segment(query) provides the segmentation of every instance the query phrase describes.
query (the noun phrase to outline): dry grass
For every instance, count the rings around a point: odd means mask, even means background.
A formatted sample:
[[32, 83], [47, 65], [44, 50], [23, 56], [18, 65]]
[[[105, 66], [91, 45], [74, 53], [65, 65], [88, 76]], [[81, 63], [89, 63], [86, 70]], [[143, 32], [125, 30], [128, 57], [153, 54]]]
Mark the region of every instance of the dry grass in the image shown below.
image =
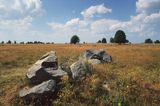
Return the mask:
[[[76, 85], [72, 85], [66, 82], [62, 82], [64, 86], [59, 93], [60, 96], [52, 103], [55, 105], [112, 105], [117, 104], [133, 105], [140, 105], [144, 106], [149, 105], [158, 106], [160, 103], [160, 54], [159, 56], [160, 50], [160, 45], [109, 45], [97, 44], [73, 45], [65, 44], [67, 45], [59, 44], [52, 45], [3, 45], [5, 46], [0, 45], [0, 105], [4, 105], [7, 106], [15, 103], [15, 99], [18, 92], [21, 88], [25, 86], [26, 83], [25, 78], [25, 73], [29, 67], [45, 53], [54, 49], [57, 53], [59, 64], [65, 62], [69, 61], [71, 65], [71, 63], [77, 60], [79, 56], [84, 50], [89, 49], [106, 49], [107, 53], [111, 54], [113, 58], [113, 62], [110, 64], [103, 64], [94, 66], [94, 70], [91, 76], [85, 79], [85, 81], [81, 84]], [[111, 90], [109, 93], [100, 86], [104, 82], [108, 82]]]

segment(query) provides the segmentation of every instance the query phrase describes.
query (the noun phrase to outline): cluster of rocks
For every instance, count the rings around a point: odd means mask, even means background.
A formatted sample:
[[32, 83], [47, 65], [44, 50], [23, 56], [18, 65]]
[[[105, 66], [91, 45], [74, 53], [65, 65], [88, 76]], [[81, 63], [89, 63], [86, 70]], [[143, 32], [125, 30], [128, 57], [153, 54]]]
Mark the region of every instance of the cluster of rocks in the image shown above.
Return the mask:
[[58, 60], [55, 52], [53, 51], [51, 51], [42, 56], [32, 67], [28, 69], [26, 76], [29, 82], [29, 84], [33, 87], [29, 88], [25, 88], [19, 92], [20, 97], [26, 97], [32, 95], [42, 95], [48, 93], [53, 93], [55, 91], [56, 85], [56, 84], [62, 76], [67, 75], [67, 73], [60, 68], [58, 68]]
[[104, 63], [108, 63], [112, 61], [112, 57], [105, 52], [105, 50], [101, 49], [97, 50], [87, 50], [80, 56], [80, 60], [85, 60], [92, 64], [92, 65], [97, 64]]
[[99, 49], [101, 50], [87, 50], [83, 53], [82, 54], [79, 58], [79, 60], [71, 65], [70, 68], [72, 73], [72, 77], [74, 80], [77, 79], [75, 80], [79, 79], [84, 76], [89, 72], [92, 71], [92, 66], [90, 65], [94, 65], [102, 63], [108, 63], [112, 61], [112, 60], [111, 56], [106, 53], [103, 49]]
[[[33, 95], [43, 95], [43, 96], [50, 93], [54, 93], [56, 88], [56, 85], [61, 77], [68, 75], [65, 71], [58, 67], [58, 60], [55, 51], [51, 51], [42, 56], [32, 67], [28, 69], [26, 76], [29, 81], [29, 84], [33, 86], [31, 87], [25, 88], [19, 92], [19, 96], [22, 97], [27, 97]], [[107, 54], [104, 50], [100, 49], [101, 50], [86, 50], [79, 58], [79, 60], [74, 63], [70, 66], [71, 76], [73, 80], [77, 80], [80, 79], [86, 75], [86, 74], [91, 72], [92, 70], [92, 65], [103, 63], [111, 62], [112, 60], [111, 56]]]

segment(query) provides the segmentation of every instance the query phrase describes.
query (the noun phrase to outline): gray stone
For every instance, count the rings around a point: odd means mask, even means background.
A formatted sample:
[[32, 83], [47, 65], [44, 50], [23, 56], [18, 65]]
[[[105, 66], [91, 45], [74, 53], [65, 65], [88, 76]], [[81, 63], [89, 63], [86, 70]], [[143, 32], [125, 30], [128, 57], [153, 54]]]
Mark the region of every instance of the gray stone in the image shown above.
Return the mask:
[[50, 51], [52, 52], [49, 52], [44, 55], [39, 59], [41, 60], [39, 60], [34, 64], [38, 64], [46, 68], [52, 67], [50, 68], [58, 69], [58, 62], [57, 57], [55, 51]]
[[30, 84], [38, 84], [44, 81], [51, 79], [52, 77], [49, 73], [44, 70], [46, 69], [39, 65], [34, 65], [30, 68], [28, 69], [30, 70], [28, 70], [26, 75], [28, 79]]
[[111, 56], [106, 53], [105, 50], [101, 49], [97, 50], [93, 50], [89, 49], [91, 50], [87, 50], [81, 55], [80, 60], [86, 60], [93, 59], [97, 59], [101, 61], [102, 62], [111, 62], [112, 60]]
[[60, 77], [68, 74], [66, 73], [68, 72], [66, 72], [60, 68], [56, 70], [54, 70], [50, 68], [46, 68], [45, 71], [51, 75], [53, 77]]
[[91, 65], [88, 64], [88, 66], [85, 62], [81, 61], [76, 61], [78, 62], [73, 63], [70, 67], [72, 74], [72, 78], [75, 79], [79, 79], [84, 76], [88, 73], [89, 73], [93, 70], [92, 69]]
[[19, 92], [19, 96], [21, 97], [25, 97], [35, 95], [44, 95], [48, 93], [53, 93], [55, 90], [56, 84], [54, 80], [50, 80], [43, 82], [40, 84], [31, 88], [25, 88]]
[[100, 60], [96, 59], [89, 59], [88, 62], [89, 63], [93, 65], [100, 64], [102, 62]]
[[49, 52], [42, 56], [40, 60], [39, 60], [30, 68], [28, 70], [26, 75], [29, 80], [30, 84], [38, 84], [44, 81], [46, 81], [53, 78], [53, 79], [59, 77], [64, 76], [62, 75], [66, 75], [66, 72], [60, 69], [58, 69], [58, 67], [57, 56], [56, 56], [54, 51], [50, 51], [52, 52]]

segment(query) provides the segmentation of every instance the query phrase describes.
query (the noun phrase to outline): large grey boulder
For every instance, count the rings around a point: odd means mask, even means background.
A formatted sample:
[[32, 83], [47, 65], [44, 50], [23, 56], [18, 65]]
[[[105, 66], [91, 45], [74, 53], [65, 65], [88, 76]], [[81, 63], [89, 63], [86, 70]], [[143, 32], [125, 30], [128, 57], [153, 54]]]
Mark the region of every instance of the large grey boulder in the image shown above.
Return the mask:
[[92, 70], [92, 66], [90, 64], [86, 63], [83, 61], [78, 61], [74, 63], [73, 63], [70, 67], [72, 75], [72, 78], [76, 80], [78, 80], [84, 76], [88, 73], [90, 73]]
[[49, 52], [44, 55], [30, 68], [28, 70], [26, 75], [29, 80], [30, 84], [38, 84], [44, 81], [46, 81], [50, 79], [55, 79], [67, 74], [66, 72], [60, 69], [58, 69], [58, 63], [56, 53], [54, 51], [50, 51], [52, 52]]
[[[112, 61], [112, 57], [108, 54], [105, 52], [106, 51], [102, 49], [96, 50], [89, 49], [91, 50], [87, 50], [80, 56], [80, 60], [87, 60], [91, 61], [91, 59], [95, 59], [97, 59], [101, 61], [102, 63], [105, 62], [107, 63]], [[100, 63], [96, 60], [98, 62], [95, 62], [96, 61], [94, 60], [93, 60], [94, 62], [90, 62], [93, 63], [95, 63], [99, 64]]]
[[22, 97], [29, 97], [33, 95], [34, 96], [41, 96], [39, 95], [43, 96], [48, 94], [49, 93], [53, 93], [55, 91], [56, 83], [54, 80], [50, 80], [43, 82], [40, 84], [31, 88], [25, 88], [19, 92], [19, 96]]

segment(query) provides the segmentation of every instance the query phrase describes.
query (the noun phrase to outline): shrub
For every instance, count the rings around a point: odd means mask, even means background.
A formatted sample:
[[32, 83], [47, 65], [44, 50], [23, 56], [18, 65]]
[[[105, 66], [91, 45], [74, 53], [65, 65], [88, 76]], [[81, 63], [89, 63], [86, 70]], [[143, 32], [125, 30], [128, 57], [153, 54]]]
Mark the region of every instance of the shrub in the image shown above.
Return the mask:
[[100, 41], [99, 39], [97, 43], [102, 43], [101, 39]]
[[160, 43], [159, 39], [158, 41], [157, 39], [156, 41], [153, 42], [157, 44], [158, 43]]

